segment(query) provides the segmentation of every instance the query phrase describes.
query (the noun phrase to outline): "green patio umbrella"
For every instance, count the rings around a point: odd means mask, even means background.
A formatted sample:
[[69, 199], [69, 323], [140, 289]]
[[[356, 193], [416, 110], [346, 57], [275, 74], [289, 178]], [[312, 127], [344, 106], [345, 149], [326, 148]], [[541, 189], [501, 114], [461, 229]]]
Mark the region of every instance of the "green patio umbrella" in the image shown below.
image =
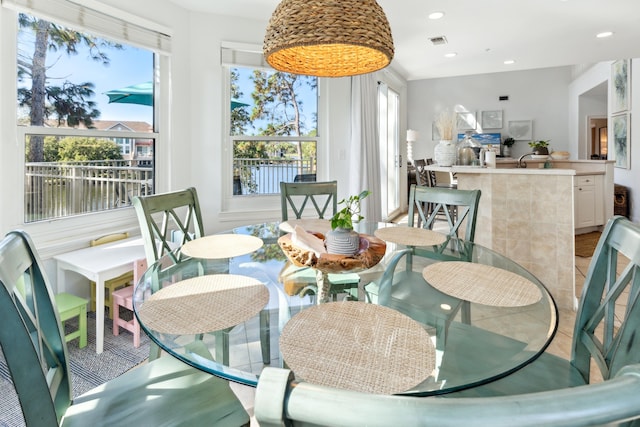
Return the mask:
[[[109, 103], [126, 103], [144, 105], [149, 106], [153, 106], [153, 88], [152, 81], [138, 84], [108, 91], [103, 93], [109, 97]], [[247, 104], [236, 101], [231, 101], [231, 110], [248, 106]]]
[[112, 90], [104, 93], [109, 97], [109, 103], [126, 103], [144, 105], [149, 106], [153, 106], [153, 87], [152, 82], [146, 82], [119, 89]]

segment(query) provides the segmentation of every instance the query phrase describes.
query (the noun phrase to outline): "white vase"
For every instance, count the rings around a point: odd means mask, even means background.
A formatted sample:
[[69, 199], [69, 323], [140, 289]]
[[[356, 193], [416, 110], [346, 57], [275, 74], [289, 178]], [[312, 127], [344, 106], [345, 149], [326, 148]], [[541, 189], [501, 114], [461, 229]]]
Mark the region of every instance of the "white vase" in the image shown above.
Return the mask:
[[511, 151], [510, 146], [503, 145], [502, 150], [502, 156], [505, 157], [511, 157]]
[[451, 140], [441, 140], [436, 146], [434, 150], [434, 160], [438, 166], [452, 166], [456, 163], [457, 157], [457, 147], [455, 143]]
[[352, 229], [337, 228], [327, 232], [325, 238], [325, 245], [328, 253], [351, 256], [358, 252], [360, 245], [360, 241], [359, 234]]

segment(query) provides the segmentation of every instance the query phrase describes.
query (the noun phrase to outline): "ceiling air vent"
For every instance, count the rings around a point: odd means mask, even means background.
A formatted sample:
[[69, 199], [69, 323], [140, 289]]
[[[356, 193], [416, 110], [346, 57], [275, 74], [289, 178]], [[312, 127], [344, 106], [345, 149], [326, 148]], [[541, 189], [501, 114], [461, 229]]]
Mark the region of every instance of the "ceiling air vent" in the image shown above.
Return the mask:
[[434, 45], [442, 45], [447, 43], [447, 41], [445, 36], [437, 36], [429, 39], [432, 43]]

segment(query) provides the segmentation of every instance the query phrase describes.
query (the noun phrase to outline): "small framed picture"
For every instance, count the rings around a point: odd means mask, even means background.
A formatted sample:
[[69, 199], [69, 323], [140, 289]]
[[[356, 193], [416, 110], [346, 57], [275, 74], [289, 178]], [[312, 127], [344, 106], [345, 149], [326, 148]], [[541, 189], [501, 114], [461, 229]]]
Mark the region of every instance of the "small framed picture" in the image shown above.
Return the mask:
[[502, 110], [493, 110], [491, 111], [482, 111], [481, 116], [481, 125], [483, 129], [501, 129], [503, 125], [502, 114]]
[[508, 121], [508, 132], [509, 136], [516, 140], [525, 140], [532, 141], [532, 120], [518, 120], [514, 121]]
[[476, 116], [475, 112], [458, 112], [456, 116], [456, 126], [457, 130], [461, 131], [468, 130], [475, 130], [477, 126]]
[[613, 62], [611, 72], [612, 78], [611, 82], [612, 96], [612, 113], [616, 113], [629, 110], [630, 108], [629, 96], [630, 80], [630, 61], [627, 59], [621, 59]]

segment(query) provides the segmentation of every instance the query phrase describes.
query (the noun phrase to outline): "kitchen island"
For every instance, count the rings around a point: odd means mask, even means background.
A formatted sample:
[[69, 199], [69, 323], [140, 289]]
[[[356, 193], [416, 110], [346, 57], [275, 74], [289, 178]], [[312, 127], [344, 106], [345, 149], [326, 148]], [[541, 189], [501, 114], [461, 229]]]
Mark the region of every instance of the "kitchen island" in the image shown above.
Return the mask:
[[492, 249], [514, 260], [533, 273], [547, 286], [560, 308], [577, 309], [577, 298], [575, 284], [575, 242], [576, 222], [575, 197], [580, 187], [580, 177], [588, 176], [598, 177], [602, 197], [598, 219], [602, 224], [595, 224], [590, 228], [597, 229], [613, 215], [613, 161], [553, 161], [550, 168], [541, 168], [545, 162], [527, 160], [527, 168], [515, 168], [516, 159], [498, 160], [497, 168], [471, 167], [460, 166], [444, 167], [429, 165], [426, 169], [442, 172], [452, 172], [457, 176], [458, 189], [480, 189], [481, 193], [476, 229], [475, 242]]

